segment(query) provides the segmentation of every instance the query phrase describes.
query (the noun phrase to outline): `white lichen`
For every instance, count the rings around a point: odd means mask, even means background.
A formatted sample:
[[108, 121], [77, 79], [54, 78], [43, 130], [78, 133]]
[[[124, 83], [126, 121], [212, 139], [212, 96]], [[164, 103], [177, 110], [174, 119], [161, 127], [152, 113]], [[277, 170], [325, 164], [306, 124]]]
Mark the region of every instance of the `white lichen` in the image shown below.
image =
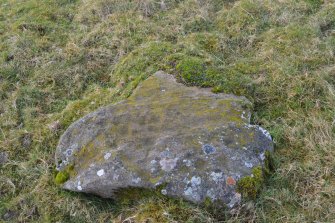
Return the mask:
[[137, 177], [137, 178], [132, 179], [132, 182], [136, 184], [140, 183], [141, 182], [141, 178]]
[[253, 166], [253, 164], [249, 162], [244, 162], [244, 165], [249, 168], [252, 168]]
[[194, 176], [193, 176], [190, 181], [187, 182], [188, 186], [184, 189], [184, 195], [185, 195], [192, 198], [193, 200], [198, 201], [200, 200], [200, 196], [198, 191], [201, 189], [200, 184], [201, 186], [201, 181], [202, 181], [200, 177]]
[[187, 159], [183, 160], [183, 164], [184, 162], [186, 166], [189, 167], [193, 164], [192, 163], [190, 160], [185, 160]]
[[107, 160], [111, 157], [111, 153], [109, 152], [104, 155], [104, 159]]
[[269, 132], [263, 128], [259, 126], [255, 125], [248, 124], [247, 126], [248, 130], [250, 128], [254, 128], [255, 130], [255, 128], [261, 131], [263, 134], [264, 135], [269, 139], [272, 140], [272, 138]]
[[217, 172], [211, 172], [210, 177], [211, 175], [212, 180], [216, 183], [220, 183], [218, 182], [223, 181], [223, 174], [224, 173], [220, 172], [215, 173]]
[[199, 186], [201, 183], [201, 178], [199, 177], [194, 176], [192, 177], [190, 183], [191, 181], [192, 187], [194, 187]]
[[159, 162], [162, 169], [163, 170], [168, 172], [172, 170], [176, 167], [178, 159], [179, 158], [169, 159], [163, 158], [165, 159], [163, 159]]
[[82, 190], [81, 181], [78, 181], [77, 186], [77, 188], [80, 192]]
[[104, 175], [105, 174], [104, 169], [99, 169], [101, 170], [97, 171], [97, 175], [100, 177]]
[[261, 127], [259, 125], [258, 128], [268, 139], [272, 140], [272, 138], [269, 132]]
[[188, 196], [192, 196], [193, 192], [193, 191], [192, 187], [188, 187], [184, 192], [185, 195]]

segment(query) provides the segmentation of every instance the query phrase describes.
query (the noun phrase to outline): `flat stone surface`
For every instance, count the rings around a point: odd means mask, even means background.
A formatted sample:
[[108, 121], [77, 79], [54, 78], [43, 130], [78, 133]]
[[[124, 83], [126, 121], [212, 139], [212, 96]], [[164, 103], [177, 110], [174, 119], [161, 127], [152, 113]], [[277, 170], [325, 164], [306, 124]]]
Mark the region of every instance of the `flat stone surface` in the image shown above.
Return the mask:
[[236, 184], [240, 178], [251, 174], [252, 168], [264, 165], [264, 151], [273, 151], [273, 146], [271, 137], [267, 131], [256, 125], [250, 125], [250, 110], [251, 104], [246, 98], [223, 94], [214, 94], [208, 89], [188, 87], [176, 82], [172, 75], [158, 72], [139, 85], [132, 95], [126, 100], [100, 109], [82, 118], [71, 125], [62, 136], [56, 151], [56, 163], [59, 170], [63, 170], [72, 165], [71, 177], [61, 186], [65, 189], [95, 194], [104, 197], [113, 197], [116, 191], [125, 188], [132, 187], [155, 188], [161, 184], [161, 192], [165, 195], [183, 198], [192, 202], [201, 203], [208, 197], [213, 201], [220, 201], [230, 206], [238, 203], [241, 197], [236, 191]]

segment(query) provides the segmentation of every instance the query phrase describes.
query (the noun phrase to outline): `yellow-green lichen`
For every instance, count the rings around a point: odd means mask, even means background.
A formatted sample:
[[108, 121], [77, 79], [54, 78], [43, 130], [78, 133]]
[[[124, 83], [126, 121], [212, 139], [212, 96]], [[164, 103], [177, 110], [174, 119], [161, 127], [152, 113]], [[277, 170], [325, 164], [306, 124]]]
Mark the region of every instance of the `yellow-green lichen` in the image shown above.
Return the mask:
[[237, 186], [237, 191], [242, 194], [243, 197], [247, 199], [255, 199], [261, 188], [263, 184], [264, 180], [262, 167], [260, 166], [253, 168], [251, 176], [248, 176], [244, 177], [238, 181]]
[[105, 144], [105, 140], [106, 136], [103, 134], [99, 134], [94, 140], [88, 143], [75, 153], [74, 154], [73, 156], [75, 160], [77, 170], [78, 169], [85, 169], [92, 163], [100, 163], [104, 161], [104, 154], [96, 151], [103, 151], [106, 146]]
[[74, 169], [74, 165], [69, 165], [67, 166], [62, 170], [58, 172], [57, 172], [55, 177], [54, 182], [59, 185], [65, 183], [69, 178], [74, 176], [76, 175], [76, 171]]
[[64, 171], [59, 171], [61, 172], [58, 172], [55, 178], [55, 183], [58, 184], [62, 184], [68, 180], [70, 176], [68, 172]]

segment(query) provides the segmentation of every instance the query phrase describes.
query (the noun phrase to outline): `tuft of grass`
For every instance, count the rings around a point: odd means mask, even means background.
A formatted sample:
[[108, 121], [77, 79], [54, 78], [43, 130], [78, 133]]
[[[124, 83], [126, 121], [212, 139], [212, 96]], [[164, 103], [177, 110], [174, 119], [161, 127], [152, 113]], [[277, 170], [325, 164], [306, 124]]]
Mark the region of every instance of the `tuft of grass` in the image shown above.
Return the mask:
[[196, 85], [201, 86], [206, 80], [206, 68], [204, 63], [201, 59], [194, 57], [188, 57], [178, 62], [176, 69], [179, 73], [179, 74], [185, 82], [191, 85]]

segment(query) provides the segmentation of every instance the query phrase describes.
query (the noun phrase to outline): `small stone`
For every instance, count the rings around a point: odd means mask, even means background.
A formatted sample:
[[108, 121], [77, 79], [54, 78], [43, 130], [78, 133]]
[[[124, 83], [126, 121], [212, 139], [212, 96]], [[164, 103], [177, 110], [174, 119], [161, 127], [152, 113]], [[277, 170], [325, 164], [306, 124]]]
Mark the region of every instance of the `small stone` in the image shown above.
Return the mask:
[[162, 1], [158, 4], [160, 4], [160, 8], [162, 11], [166, 11], [167, 9], [167, 7], [164, 1], [165, 0], [160, 0]]
[[22, 136], [21, 137], [21, 145], [26, 149], [30, 148], [30, 147], [32, 143], [32, 135], [28, 133], [26, 133]]
[[3, 216], [3, 220], [8, 221], [12, 220], [16, 215], [17, 217], [17, 212], [10, 210], [8, 210]]
[[60, 121], [58, 120], [48, 125], [49, 130], [53, 132], [55, 132], [60, 129], [61, 125], [60, 126]]
[[8, 163], [8, 153], [6, 152], [0, 152], [0, 165], [2, 165], [6, 163], [7, 161]]

